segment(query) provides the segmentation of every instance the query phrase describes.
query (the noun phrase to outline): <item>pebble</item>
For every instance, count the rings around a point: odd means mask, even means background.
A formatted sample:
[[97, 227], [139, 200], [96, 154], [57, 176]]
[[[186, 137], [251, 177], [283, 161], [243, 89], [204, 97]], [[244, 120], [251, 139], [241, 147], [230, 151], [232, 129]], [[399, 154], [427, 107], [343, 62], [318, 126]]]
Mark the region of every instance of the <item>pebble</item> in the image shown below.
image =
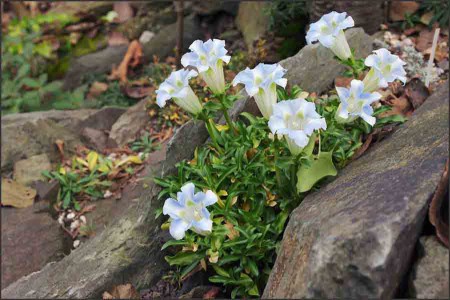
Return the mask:
[[75, 221], [71, 223], [70, 228], [72, 230], [74, 230], [80, 226], [80, 222], [77, 220], [75, 220]]
[[104, 194], [104, 198], [108, 198], [112, 196], [113, 195], [111, 191], [107, 190], [106, 191]]
[[67, 215], [67, 219], [71, 220], [72, 219], [75, 217], [75, 213], [72, 212]]
[[75, 240], [73, 243], [73, 247], [76, 248], [80, 245], [80, 240]]
[[79, 221], [80, 219], [81, 223], [86, 224], [87, 222], [87, 220], [85, 216], [80, 216]]

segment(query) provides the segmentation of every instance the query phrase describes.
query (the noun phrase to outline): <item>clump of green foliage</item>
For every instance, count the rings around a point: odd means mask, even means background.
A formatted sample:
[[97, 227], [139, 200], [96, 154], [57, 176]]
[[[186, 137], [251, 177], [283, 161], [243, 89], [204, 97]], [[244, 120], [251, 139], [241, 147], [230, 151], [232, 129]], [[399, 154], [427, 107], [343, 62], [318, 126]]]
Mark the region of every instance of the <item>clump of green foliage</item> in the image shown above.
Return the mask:
[[156, 142], [154, 140], [149, 134], [147, 131], [144, 135], [135, 141], [129, 144], [132, 151], [137, 152], [150, 153], [156, 150], [159, 150], [161, 146]]

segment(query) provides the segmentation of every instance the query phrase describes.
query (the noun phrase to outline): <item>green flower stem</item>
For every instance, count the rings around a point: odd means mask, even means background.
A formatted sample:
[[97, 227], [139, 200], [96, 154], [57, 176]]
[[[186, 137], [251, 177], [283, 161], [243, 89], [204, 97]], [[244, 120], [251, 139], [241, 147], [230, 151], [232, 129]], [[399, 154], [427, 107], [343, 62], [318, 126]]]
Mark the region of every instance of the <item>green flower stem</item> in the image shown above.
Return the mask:
[[278, 187], [279, 190], [282, 191], [282, 187], [280, 170], [277, 165], [278, 155], [280, 150], [279, 143], [277, 136], [275, 136], [274, 145], [275, 149], [274, 153], [275, 171], [276, 175], [276, 179]]
[[235, 130], [235, 129], [232, 121], [229, 115], [228, 110], [225, 105], [224, 103], [226, 99], [227, 96], [226, 93], [224, 93], [219, 96], [221, 97], [219, 97], [222, 108], [223, 114], [230, 129], [232, 129], [234, 132]]
[[210, 137], [213, 143], [213, 144], [219, 152], [221, 152], [221, 148], [215, 136], [213, 128], [212, 128], [208, 118], [206, 114], [202, 110], [197, 116], [198, 119], [203, 121]]

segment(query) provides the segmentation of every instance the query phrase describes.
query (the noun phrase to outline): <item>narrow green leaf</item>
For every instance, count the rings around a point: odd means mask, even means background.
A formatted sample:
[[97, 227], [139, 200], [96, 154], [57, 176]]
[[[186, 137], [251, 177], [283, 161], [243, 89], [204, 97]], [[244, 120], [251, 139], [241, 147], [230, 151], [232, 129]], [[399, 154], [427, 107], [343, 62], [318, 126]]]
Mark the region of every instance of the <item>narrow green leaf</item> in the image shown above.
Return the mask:
[[309, 167], [302, 165], [299, 169], [297, 173], [298, 182], [297, 183], [297, 189], [299, 193], [305, 192], [310, 190], [314, 185], [318, 181], [323, 178], [327, 176], [333, 176], [337, 175], [337, 171], [333, 163], [332, 158], [332, 152], [321, 152], [319, 158], [312, 160], [311, 164]]

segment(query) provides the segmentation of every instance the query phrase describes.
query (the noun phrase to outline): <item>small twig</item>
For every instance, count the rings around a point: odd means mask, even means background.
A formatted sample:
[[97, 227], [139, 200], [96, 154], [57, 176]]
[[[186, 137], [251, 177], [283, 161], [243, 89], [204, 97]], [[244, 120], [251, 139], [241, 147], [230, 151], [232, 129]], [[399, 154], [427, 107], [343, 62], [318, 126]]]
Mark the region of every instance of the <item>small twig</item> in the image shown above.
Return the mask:
[[432, 47], [430, 57], [428, 63], [425, 81], [425, 85], [428, 89], [429, 86], [433, 64], [438, 39], [440, 31], [440, 28], [436, 28], [433, 39]]

